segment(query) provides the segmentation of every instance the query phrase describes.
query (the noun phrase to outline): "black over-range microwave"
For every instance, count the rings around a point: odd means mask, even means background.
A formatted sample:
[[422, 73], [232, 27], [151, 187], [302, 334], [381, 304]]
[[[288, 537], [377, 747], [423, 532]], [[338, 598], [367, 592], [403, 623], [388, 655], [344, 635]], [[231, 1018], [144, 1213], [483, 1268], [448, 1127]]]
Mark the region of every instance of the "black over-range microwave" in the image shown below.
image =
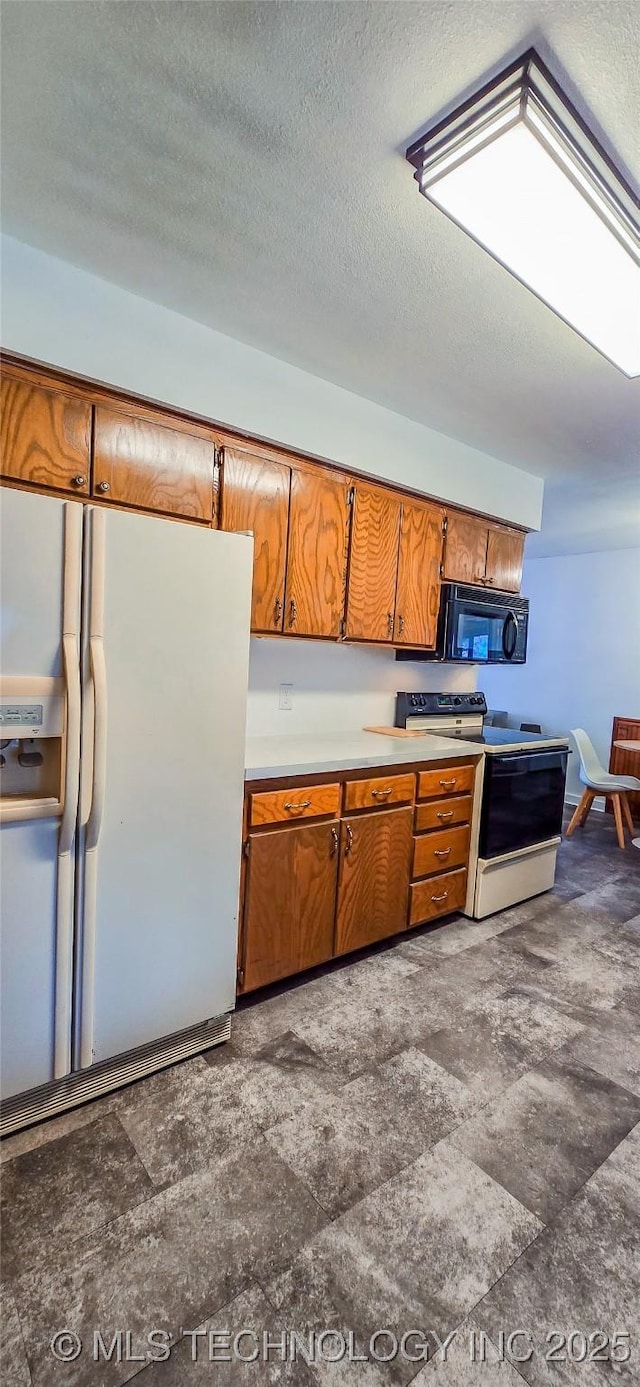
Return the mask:
[[523, 664], [526, 658], [529, 606], [528, 599], [505, 593], [489, 592], [476, 587], [450, 584], [442, 584], [436, 646], [434, 651], [396, 649], [396, 659], [414, 661], [441, 661], [485, 664], [500, 663]]

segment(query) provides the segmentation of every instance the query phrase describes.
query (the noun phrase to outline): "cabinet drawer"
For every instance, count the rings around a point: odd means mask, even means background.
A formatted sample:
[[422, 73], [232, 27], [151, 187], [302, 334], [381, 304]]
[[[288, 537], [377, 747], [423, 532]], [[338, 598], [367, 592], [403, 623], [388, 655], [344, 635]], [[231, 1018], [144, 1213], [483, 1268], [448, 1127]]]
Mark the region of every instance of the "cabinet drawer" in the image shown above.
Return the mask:
[[434, 770], [420, 772], [418, 782], [418, 799], [425, 799], [472, 792], [474, 783], [475, 769], [473, 765], [444, 767]]
[[468, 858], [470, 831], [469, 825], [420, 836], [414, 840], [413, 873], [414, 878], [436, 873], [452, 867], [466, 866]]
[[340, 784], [333, 784], [257, 793], [251, 796], [251, 810], [250, 823], [252, 827], [290, 821], [294, 822], [309, 818], [327, 815], [335, 817], [339, 812]]
[[464, 796], [452, 796], [446, 799], [430, 801], [416, 806], [415, 827], [417, 832], [421, 832], [470, 823], [472, 811], [472, 798], [469, 794]]
[[345, 812], [363, 809], [385, 808], [392, 804], [408, 803], [413, 801], [415, 789], [415, 777], [412, 773], [397, 776], [393, 775], [357, 781], [348, 782], [345, 787], [345, 797], [344, 806]]
[[467, 872], [464, 868], [413, 884], [410, 889], [410, 926], [416, 925], [463, 908], [466, 899], [467, 881]]

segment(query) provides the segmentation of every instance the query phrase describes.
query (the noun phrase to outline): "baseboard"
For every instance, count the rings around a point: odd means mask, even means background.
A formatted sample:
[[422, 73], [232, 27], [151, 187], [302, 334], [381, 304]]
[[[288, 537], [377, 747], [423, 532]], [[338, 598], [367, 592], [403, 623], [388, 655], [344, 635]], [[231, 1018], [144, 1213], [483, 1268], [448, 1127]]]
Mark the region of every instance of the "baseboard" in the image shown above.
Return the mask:
[[[583, 795], [568, 792], [565, 796], [565, 805], [573, 807], [577, 806]], [[598, 796], [592, 801], [591, 809], [600, 812], [605, 812], [605, 801], [604, 797]]]

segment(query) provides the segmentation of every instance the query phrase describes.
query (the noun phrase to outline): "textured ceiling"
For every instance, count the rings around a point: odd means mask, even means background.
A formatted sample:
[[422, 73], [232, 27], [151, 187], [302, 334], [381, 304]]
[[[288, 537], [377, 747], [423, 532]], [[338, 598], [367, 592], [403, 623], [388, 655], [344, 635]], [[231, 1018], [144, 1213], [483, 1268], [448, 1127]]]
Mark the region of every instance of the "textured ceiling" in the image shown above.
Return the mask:
[[630, 481], [638, 469], [640, 381], [629, 382], [420, 196], [401, 151], [437, 115], [532, 42], [565, 81], [565, 85], [632, 178], [640, 171], [640, 11], [635, 3], [567, 3], [563, 0], [455, 0], [451, 3], [324, 2], [184, 3], [13, 0], [3, 7], [3, 217], [5, 230], [71, 262], [559, 484]]

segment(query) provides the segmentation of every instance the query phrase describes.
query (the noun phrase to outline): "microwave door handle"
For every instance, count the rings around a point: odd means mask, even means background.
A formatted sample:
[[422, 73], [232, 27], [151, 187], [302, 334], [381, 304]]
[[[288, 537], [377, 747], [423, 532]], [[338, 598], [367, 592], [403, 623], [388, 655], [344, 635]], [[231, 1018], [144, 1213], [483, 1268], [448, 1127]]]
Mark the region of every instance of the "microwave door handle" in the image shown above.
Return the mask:
[[[517, 642], [518, 630], [517, 623], [512, 611], [509, 611], [504, 621], [502, 635], [502, 648], [505, 659], [511, 661], [515, 652]], [[508, 633], [512, 630], [512, 634], [510, 640]]]

